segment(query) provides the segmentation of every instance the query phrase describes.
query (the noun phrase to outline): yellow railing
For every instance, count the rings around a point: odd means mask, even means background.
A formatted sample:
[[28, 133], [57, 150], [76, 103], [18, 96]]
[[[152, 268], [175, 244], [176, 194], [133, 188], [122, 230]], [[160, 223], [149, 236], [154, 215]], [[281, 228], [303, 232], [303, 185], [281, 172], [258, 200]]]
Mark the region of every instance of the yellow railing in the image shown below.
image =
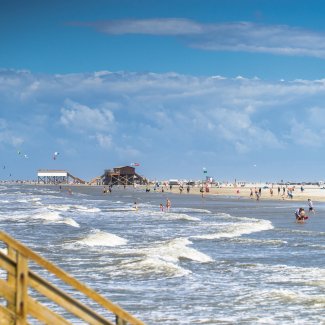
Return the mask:
[[[0, 324], [6, 324], [23, 325], [28, 324], [34, 318], [42, 323], [59, 325], [73, 323], [41, 302], [45, 298], [60, 307], [78, 320], [88, 324], [94, 324], [125, 325], [129, 324], [140, 325], [145, 324], [118, 306], [83, 284], [65, 272], [5, 233], [0, 231], [0, 240], [6, 245], [7, 253], [0, 251], [0, 269], [3, 275], [6, 275], [6, 279], [0, 279], [0, 298], [5, 299], [6, 305], [0, 303]], [[36, 273], [32, 270], [29, 262], [32, 262], [64, 282], [77, 292], [83, 294], [89, 303], [94, 304], [105, 310], [105, 314], [109, 314], [109, 316], [104, 316], [83, 303]], [[34, 292], [34, 297], [29, 293]], [[37, 300], [36, 296], [42, 298]]]

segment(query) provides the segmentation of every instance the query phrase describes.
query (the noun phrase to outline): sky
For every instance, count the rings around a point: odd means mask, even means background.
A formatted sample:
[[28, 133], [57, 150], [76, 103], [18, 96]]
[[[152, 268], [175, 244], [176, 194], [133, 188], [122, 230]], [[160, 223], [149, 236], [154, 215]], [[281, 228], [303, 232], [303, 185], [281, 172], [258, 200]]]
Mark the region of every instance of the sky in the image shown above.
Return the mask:
[[104, 0], [37, 1], [0, 0], [0, 179], [37, 179], [37, 169], [63, 169], [87, 181], [103, 174], [105, 169], [138, 163], [137, 172], [150, 179], [201, 179], [207, 175], [221, 181], [324, 181], [325, 137], [325, 41], [324, 1], [286, 0]]

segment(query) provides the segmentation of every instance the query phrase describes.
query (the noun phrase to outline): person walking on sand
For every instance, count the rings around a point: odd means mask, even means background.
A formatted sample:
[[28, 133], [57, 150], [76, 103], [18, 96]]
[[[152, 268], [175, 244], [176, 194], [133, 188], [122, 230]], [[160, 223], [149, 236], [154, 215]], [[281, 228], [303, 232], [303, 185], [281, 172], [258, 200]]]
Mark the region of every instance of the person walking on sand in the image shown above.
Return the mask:
[[166, 204], [166, 208], [167, 212], [169, 212], [171, 207], [171, 202], [167, 197]]
[[280, 195], [280, 194], [281, 189], [279, 185], [278, 187], [278, 195]]
[[315, 210], [313, 206], [313, 203], [309, 197], [308, 200], [309, 212], [313, 212], [313, 214], [315, 214]]

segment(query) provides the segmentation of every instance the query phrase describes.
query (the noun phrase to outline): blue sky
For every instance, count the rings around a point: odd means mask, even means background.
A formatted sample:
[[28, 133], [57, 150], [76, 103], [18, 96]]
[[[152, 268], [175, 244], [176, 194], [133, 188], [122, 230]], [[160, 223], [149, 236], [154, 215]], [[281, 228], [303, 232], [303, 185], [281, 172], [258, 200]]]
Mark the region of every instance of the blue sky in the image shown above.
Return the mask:
[[[145, 1], [2, 1], [0, 5], [0, 179], [34, 179], [38, 168], [68, 169], [72, 174], [88, 180], [99, 175], [107, 168], [139, 162], [138, 172], [150, 178], [202, 178], [202, 167], [207, 168], [208, 174], [219, 180], [290, 181], [325, 180], [323, 168], [325, 138], [325, 25], [322, 14], [325, 6], [323, 1], [203, 0]], [[57, 159], [53, 161], [53, 152], [60, 152]]]

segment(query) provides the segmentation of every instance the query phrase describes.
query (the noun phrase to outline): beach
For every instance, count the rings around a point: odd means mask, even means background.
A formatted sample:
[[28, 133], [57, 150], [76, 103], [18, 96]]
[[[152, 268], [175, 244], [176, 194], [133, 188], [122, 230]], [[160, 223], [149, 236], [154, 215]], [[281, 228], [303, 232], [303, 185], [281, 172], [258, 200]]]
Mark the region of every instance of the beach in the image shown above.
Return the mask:
[[[0, 228], [140, 319], [147, 324], [181, 325], [196, 324], [319, 324], [323, 323], [325, 267], [324, 262], [325, 202], [315, 201], [316, 214], [311, 216], [305, 224], [296, 224], [293, 212], [297, 206], [306, 204], [306, 197], [300, 202], [294, 200], [263, 199], [264, 192], [260, 201], [249, 199], [249, 193], [241, 189], [238, 197], [232, 188], [222, 192], [218, 189], [214, 189], [202, 198], [197, 188], [189, 194], [181, 193], [174, 188], [175, 193], [155, 191], [145, 192], [145, 187], [114, 187], [111, 194], [104, 194], [101, 186], [70, 186], [73, 191], [69, 192], [67, 187], [28, 185], [0, 185]], [[167, 198], [171, 203], [170, 212], [166, 211]], [[135, 201], [138, 209], [134, 209]], [[159, 208], [161, 203], [164, 211]]]
[[[314, 201], [325, 202], [325, 189], [323, 189], [319, 186], [311, 185], [304, 186], [304, 190], [302, 192], [299, 186], [295, 186], [292, 198], [288, 197], [287, 193], [287, 189], [294, 186], [284, 186], [286, 190], [283, 196], [283, 185], [273, 184], [273, 195], [271, 195], [270, 190], [272, 187], [272, 185], [267, 185], [267, 189], [265, 184], [257, 183], [250, 186], [246, 186], [244, 187], [231, 185], [227, 186], [220, 187], [214, 186], [208, 187], [209, 191], [207, 193], [204, 186], [204, 196], [214, 195], [217, 196], [228, 196], [240, 198], [251, 198], [250, 196], [251, 188], [253, 191], [253, 195], [252, 199], [256, 199], [255, 190], [261, 189], [261, 193], [260, 200], [269, 200], [282, 201], [286, 200], [295, 201], [305, 201], [309, 198]], [[179, 186], [173, 185], [172, 190], [167, 186], [163, 187], [165, 192], [169, 192], [177, 194], [180, 194]], [[190, 186], [190, 194], [203, 195], [200, 191], [200, 186]], [[182, 194], [187, 195], [186, 184], [183, 189]], [[161, 192], [162, 186], [156, 189], [157, 192]], [[280, 188], [280, 194], [278, 194], [278, 185]], [[151, 187], [151, 191], [154, 191], [152, 185]]]

